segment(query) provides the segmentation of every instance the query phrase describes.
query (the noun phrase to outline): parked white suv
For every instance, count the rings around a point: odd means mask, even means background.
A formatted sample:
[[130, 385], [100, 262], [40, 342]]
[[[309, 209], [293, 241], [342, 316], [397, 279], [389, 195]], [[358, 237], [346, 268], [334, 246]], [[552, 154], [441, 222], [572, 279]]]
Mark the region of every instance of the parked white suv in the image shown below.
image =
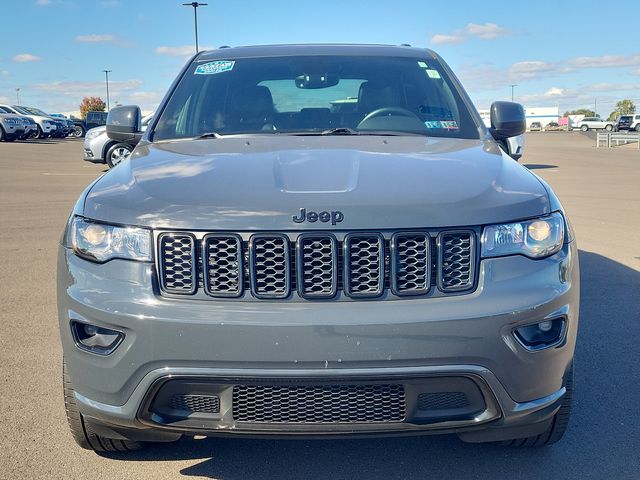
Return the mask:
[[585, 117], [578, 123], [577, 127], [583, 131], [587, 131], [593, 129], [604, 129], [607, 131], [613, 131], [614, 127], [614, 122], [610, 121], [606, 121], [598, 117]]
[[633, 115], [633, 116], [629, 130], [631, 131], [635, 130], [636, 132], [640, 132], [640, 114], [637, 113]]

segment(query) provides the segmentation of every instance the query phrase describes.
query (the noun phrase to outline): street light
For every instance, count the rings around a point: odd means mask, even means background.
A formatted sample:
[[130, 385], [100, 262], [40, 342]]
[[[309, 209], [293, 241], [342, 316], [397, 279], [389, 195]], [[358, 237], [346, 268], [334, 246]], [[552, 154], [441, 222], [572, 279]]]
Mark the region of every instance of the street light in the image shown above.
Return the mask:
[[515, 84], [512, 84], [510, 85], [511, 89], [511, 100], [513, 103], [514, 99], [514, 88], [519, 85]]
[[17, 103], [19, 106], [20, 102], [20, 98], [19, 96], [20, 88], [15, 88], [17, 100]]
[[184, 3], [181, 5], [186, 6], [190, 6], [194, 8], [194, 14], [195, 36], [195, 50], [197, 54], [199, 50], [198, 45], [198, 31], [197, 12], [197, 8], [200, 6], [206, 6], [209, 4], [205, 3], [200, 3], [196, 1], [197, 2]]
[[107, 113], [110, 109], [109, 103], [109, 81], [108, 74], [113, 71], [109, 70], [101, 70], [105, 73], [106, 81], [106, 88], [107, 108]]

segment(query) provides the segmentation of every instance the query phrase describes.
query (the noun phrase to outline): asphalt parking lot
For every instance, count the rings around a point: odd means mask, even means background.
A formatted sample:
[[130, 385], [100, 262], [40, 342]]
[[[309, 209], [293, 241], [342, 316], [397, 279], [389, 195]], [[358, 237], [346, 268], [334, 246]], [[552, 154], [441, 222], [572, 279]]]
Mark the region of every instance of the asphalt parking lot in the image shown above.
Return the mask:
[[483, 478], [640, 479], [640, 361], [638, 343], [640, 336], [640, 151], [635, 148], [594, 149], [594, 140], [578, 132], [529, 133], [523, 163], [550, 182], [570, 213], [579, 243], [582, 274], [581, 323], [577, 347], [575, 405], [569, 430], [561, 442], [546, 449], [510, 449], [494, 445], [466, 445], [453, 436], [342, 440], [185, 439], [175, 444], [164, 444], [130, 456], [116, 454], [101, 456], [79, 449], [71, 438], [64, 415], [61, 382], [62, 351], [59, 342], [55, 302], [56, 249], [61, 230], [77, 196], [106, 167], [82, 162], [82, 142], [77, 140], [0, 143], [0, 313], [0, 377], [0, 479], [88, 478], [158, 479], [186, 477], [228, 479], [352, 479]]

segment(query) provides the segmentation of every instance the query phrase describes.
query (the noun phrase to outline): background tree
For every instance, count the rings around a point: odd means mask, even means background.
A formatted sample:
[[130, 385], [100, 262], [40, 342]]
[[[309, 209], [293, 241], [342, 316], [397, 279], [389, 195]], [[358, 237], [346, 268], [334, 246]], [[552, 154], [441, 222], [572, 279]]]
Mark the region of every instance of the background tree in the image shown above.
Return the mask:
[[629, 99], [624, 99], [616, 103], [616, 107], [614, 111], [610, 113], [608, 120], [614, 121], [621, 115], [634, 114], [636, 110], [636, 107], [633, 101]]
[[596, 116], [595, 112], [589, 109], [584, 108], [570, 111], [566, 111], [563, 116], [567, 117], [570, 115], [583, 115], [587, 117], [592, 117]]
[[102, 99], [98, 97], [84, 97], [79, 107], [80, 111], [80, 115], [81, 119], [86, 119], [87, 112], [94, 111], [105, 111], [106, 105]]

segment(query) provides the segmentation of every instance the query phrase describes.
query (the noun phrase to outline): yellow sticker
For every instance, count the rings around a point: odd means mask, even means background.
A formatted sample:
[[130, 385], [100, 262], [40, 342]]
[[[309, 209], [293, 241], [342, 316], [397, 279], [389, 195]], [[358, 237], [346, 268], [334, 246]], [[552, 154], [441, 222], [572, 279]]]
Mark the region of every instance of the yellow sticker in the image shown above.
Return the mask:
[[437, 70], [427, 69], [426, 72], [430, 79], [431, 78], [436, 79], [440, 79], [441, 77], [438, 71]]

